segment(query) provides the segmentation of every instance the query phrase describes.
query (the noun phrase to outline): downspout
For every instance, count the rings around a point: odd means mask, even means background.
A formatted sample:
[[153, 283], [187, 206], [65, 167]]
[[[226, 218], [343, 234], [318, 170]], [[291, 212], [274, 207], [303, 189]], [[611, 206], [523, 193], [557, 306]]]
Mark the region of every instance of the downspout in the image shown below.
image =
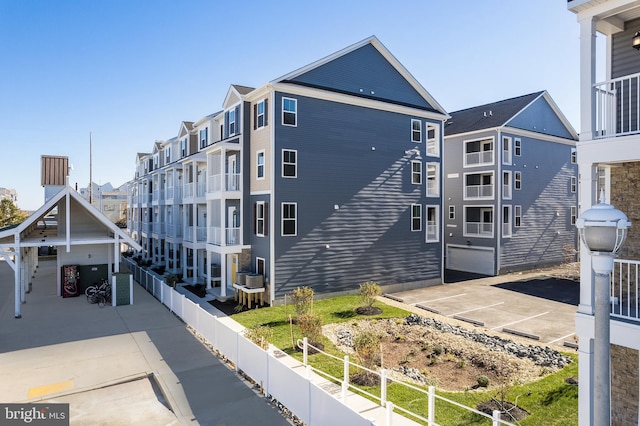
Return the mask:
[[275, 224], [276, 220], [275, 213], [275, 159], [277, 156], [275, 138], [275, 131], [277, 120], [275, 115], [276, 93], [272, 87], [269, 92], [271, 100], [269, 107], [269, 112], [271, 119], [270, 137], [271, 153], [270, 164], [271, 162], [270, 173], [270, 194], [271, 194], [269, 206], [269, 236], [270, 234], [269, 243], [270, 260], [269, 265], [269, 281], [270, 287], [269, 304], [271, 305], [275, 299], [275, 285], [276, 281], [275, 266]]
[[496, 267], [495, 274], [498, 275], [501, 268], [501, 258], [502, 246], [501, 248], [502, 236], [503, 215], [502, 206], [502, 190], [503, 186], [502, 179], [502, 166], [503, 160], [502, 156], [504, 150], [501, 130], [497, 128], [497, 141], [496, 146], [500, 149], [496, 149], [496, 160], [497, 165], [496, 170], [496, 175], [494, 178], [494, 193], [496, 197], [496, 203], [497, 213], [494, 217], [494, 222], [498, 216], [498, 226], [496, 226]]
[[15, 318], [21, 318], [21, 301], [20, 286], [21, 274], [20, 267], [21, 263], [20, 242], [20, 237], [17, 233], [14, 238], [15, 238], [15, 242], [14, 251], [15, 255], [14, 260], [14, 294]]

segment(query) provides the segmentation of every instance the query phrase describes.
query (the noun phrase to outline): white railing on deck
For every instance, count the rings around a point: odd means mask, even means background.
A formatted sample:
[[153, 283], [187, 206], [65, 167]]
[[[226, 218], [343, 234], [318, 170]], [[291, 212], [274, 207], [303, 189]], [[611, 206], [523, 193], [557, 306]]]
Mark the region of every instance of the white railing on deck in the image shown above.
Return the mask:
[[[431, 387], [426, 391], [418, 387], [389, 377], [384, 369], [379, 372], [367, 370], [382, 377], [381, 396], [366, 392], [349, 384], [349, 368], [365, 368], [349, 361], [347, 355], [343, 360], [313, 347], [314, 350], [344, 363], [343, 378], [334, 377], [308, 364], [308, 351], [311, 346], [306, 341], [303, 345], [303, 365], [271, 345], [267, 352], [244, 337], [244, 327], [226, 318], [218, 318], [165, 283], [160, 276], [141, 268], [129, 257], [123, 260], [136, 281], [224, 356], [237, 371], [241, 371], [261, 386], [261, 391], [279, 401], [307, 425], [334, 425], [373, 426], [370, 409], [360, 413], [347, 404], [347, 389], [356, 394], [366, 394], [385, 409], [385, 422], [375, 422], [380, 425], [404, 424], [407, 420], [396, 417], [400, 411], [405, 417], [422, 421], [431, 426], [436, 426], [436, 410], [460, 409], [484, 417], [495, 426], [503, 425], [515, 426], [501, 418], [497, 410], [491, 416], [436, 394], [435, 388]], [[388, 381], [404, 387], [416, 394], [416, 401], [426, 401], [427, 418], [406, 408], [397, 406], [387, 396]], [[335, 396], [317, 382], [318, 376], [325, 377], [342, 385], [342, 392]], [[306, 367], [301, 372], [298, 366]], [[316, 377], [311, 377], [312, 372], [316, 372]], [[324, 409], [311, 409], [316, 407]]]
[[611, 282], [611, 316], [636, 321], [640, 321], [639, 295], [639, 285], [640, 261], [631, 260], [615, 259]]
[[595, 98], [593, 107], [595, 110], [594, 139], [628, 135], [640, 133], [640, 73], [637, 73], [595, 84], [594, 89]]

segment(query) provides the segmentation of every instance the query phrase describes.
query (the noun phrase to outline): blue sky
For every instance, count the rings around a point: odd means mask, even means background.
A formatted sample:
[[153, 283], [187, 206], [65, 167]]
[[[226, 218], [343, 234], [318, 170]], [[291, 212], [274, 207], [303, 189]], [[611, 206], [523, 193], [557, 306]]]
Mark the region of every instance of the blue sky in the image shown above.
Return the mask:
[[256, 87], [374, 34], [448, 112], [546, 89], [579, 132], [579, 28], [574, 14], [568, 11], [564, 0], [501, 1], [377, 1], [245, 1], [55, 0], [0, 0], [0, 187], [17, 189], [19, 208], [36, 209], [44, 202], [44, 192], [40, 185], [40, 155], [67, 155], [74, 167], [70, 182], [86, 188], [89, 181], [89, 133], [93, 142], [93, 181], [118, 186], [133, 178], [136, 152], [149, 152], [154, 142], [175, 136], [182, 120], [193, 121], [220, 109], [230, 83]]

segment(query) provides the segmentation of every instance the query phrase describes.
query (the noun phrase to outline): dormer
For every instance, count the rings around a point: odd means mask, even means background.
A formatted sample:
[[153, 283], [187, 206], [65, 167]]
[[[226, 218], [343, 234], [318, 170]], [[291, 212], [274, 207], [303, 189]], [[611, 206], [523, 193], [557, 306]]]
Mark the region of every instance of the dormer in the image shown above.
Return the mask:
[[242, 134], [242, 125], [244, 121], [244, 117], [242, 115], [242, 105], [245, 100], [245, 96], [252, 92], [254, 89], [249, 87], [237, 85], [231, 85], [223, 103], [224, 117], [222, 132], [222, 139], [226, 139], [232, 137]]
[[152, 154], [151, 171], [159, 169], [161, 166], [160, 162], [161, 142], [155, 142], [154, 144], [154, 148]]
[[179, 142], [179, 151], [176, 157], [177, 159], [181, 159], [186, 157], [197, 151], [191, 145], [192, 136], [191, 133], [193, 129], [193, 122], [189, 122], [183, 121], [180, 126], [177, 138]]

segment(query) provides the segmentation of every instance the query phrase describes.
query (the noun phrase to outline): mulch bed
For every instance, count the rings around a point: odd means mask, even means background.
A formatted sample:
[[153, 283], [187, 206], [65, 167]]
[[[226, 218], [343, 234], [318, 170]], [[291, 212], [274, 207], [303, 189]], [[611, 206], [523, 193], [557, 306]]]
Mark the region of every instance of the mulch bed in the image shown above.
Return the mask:
[[201, 298], [204, 298], [207, 294], [205, 286], [199, 286], [201, 285], [196, 286], [190, 285], [184, 285], [183, 288], [189, 291], [197, 296]]

